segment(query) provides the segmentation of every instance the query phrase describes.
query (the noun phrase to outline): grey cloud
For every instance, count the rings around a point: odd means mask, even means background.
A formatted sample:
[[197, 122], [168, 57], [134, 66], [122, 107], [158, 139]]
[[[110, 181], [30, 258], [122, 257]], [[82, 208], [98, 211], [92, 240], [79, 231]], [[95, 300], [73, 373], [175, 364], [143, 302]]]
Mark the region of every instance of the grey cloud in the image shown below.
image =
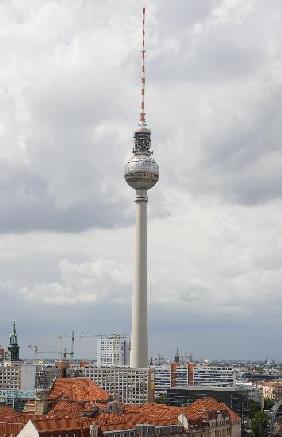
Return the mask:
[[105, 197], [94, 195], [93, 198], [80, 200], [79, 198], [75, 203], [64, 206], [58, 206], [54, 200], [54, 196], [50, 195], [46, 180], [28, 170], [24, 171], [22, 169], [15, 172], [11, 171], [9, 175], [4, 171], [1, 176], [0, 181], [1, 188], [0, 195], [0, 229], [2, 233], [9, 232], [27, 232], [36, 229], [54, 230], [67, 232], [80, 231], [94, 226], [103, 227], [111, 227], [128, 222], [128, 218], [126, 208], [123, 208], [120, 203], [114, 199], [112, 201]]
[[[134, 110], [138, 103], [138, 83], [137, 48], [136, 27], [140, 20], [138, 7], [127, 1], [113, 16], [111, 0], [104, 4], [85, 2], [84, 7], [53, 2], [43, 1], [28, 11], [22, 8], [8, 7], [7, 26], [2, 31], [6, 48], [2, 76], [5, 89], [0, 100], [3, 125], [3, 143], [8, 151], [3, 163], [6, 180], [2, 184], [2, 215], [0, 221], [0, 230], [22, 232], [34, 229], [69, 231], [80, 231], [93, 227], [115, 227], [133, 222], [133, 212], [129, 207], [130, 194], [122, 179], [123, 163], [131, 148], [131, 132], [134, 128]], [[181, 2], [173, 3], [156, 1], [151, 7], [152, 56], [148, 66], [149, 74], [148, 106], [157, 143], [166, 144], [166, 150], [156, 145], [156, 157], [161, 163], [161, 184], [158, 189], [158, 203], [152, 204], [153, 216], [165, 216], [170, 213], [165, 203], [165, 186], [169, 184], [187, 189], [196, 195], [200, 193], [223, 196], [226, 200], [253, 204], [280, 196], [278, 171], [272, 178], [263, 171], [263, 155], [268, 161], [268, 147], [278, 147], [281, 128], [276, 82], [268, 96], [255, 100], [249, 93], [258, 91], [261, 83], [263, 87], [275, 52], [268, 44], [264, 45], [260, 35], [258, 45], [254, 16], [260, 18], [264, 11], [245, 8], [240, 22], [233, 19], [230, 11], [218, 19], [214, 11], [224, 7], [224, 2]], [[271, 30], [268, 22], [264, 24], [266, 33], [275, 35], [276, 25]], [[252, 74], [258, 86], [247, 89]], [[239, 83], [245, 90], [245, 95], [236, 96]], [[271, 2], [270, 20], [275, 16], [275, 3]], [[198, 156], [191, 161], [189, 155], [192, 148]], [[177, 167], [171, 169], [171, 163], [177, 159]], [[124, 15], [127, 5], [129, 13], [125, 20]], [[47, 24], [53, 22], [52, 32]], [[191, 143], [188, 149], [183, 140]], [[241, 120], [235, 115], [241, 111]]]
[[271, 201], [273, 199], [282, 199], [282, 178], [281, 174], [282, 164], [282, 150], [281, 146], [282, 126], [282, 111], [279, 103], [281, 99], [281, 90], [277, 87], [276, 93], [272, 92], [251, 104], [248, 109], [243, 109], [244, 117], [239, 120], [234, 119], [233, 127], [227, 131], [223, 125], [221, 134], [211, 139], [206, 155], [200, 164], [197, 173], [193, 175], [189, 182], [189, 187], [196, 192], [213, 192], [225, 197], [228, 201], [249, 204], [254, 204]]

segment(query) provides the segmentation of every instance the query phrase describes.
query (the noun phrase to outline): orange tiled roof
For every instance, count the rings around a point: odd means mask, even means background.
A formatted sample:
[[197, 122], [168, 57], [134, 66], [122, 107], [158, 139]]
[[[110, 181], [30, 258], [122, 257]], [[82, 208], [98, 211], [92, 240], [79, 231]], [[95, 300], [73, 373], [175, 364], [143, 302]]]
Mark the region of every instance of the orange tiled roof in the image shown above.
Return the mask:
[[200, 424], [203, 420], [210, 419], [217, 417], [217, 412], [221, 411], [224, 417], [229, 417], [231, 423], [236, 423], [240, 422], [239, 416], [223, 403], [219, 402], [212, 398], [205, 398], [195, 402], [189, 406], [185, 407], [173, 407], [159, 404], [127, 405], [123, 405], [123, 413], [119, 415], [115, 414], [102, 412], [92, 420], [103, 430], [118, 429], [129, 429], [138, 424], [145, 423], [155, 425], [167, 425], [178, 424], [178, 416], [183, 412], [188, 418], [190, 424]]
[[0, 436], [3, 436], [16, 437], [20, 431], [21, 431], [25, 424], [13, 422], [1, 422], [0, 420]]
[[83, 425], [80, 420], [69, 418], [65, 418], [63, 419], [33, 419], [32, 421], [37, 430], [41, 432], [55, 430], [71, 430], [80, 429]]
[[1, 407], [0, 408], [0, 419], [1, 421], [1, 417], [8, 417], [17, 415], [16, 411], [11, 408], [12, 407], [7, 406], [3, 406]]
[[16, 436], [21, 430], [29, 420], [30, 416], [17, 412], [8, 406], [0, 407], [0, 437], [5, 435], [9, 436]]
[[[92, 422], [98, 425], [102, 430], [119, 429], [129, 429], [140, 423], [146, 423], [154, 425], [163, 425], [178, 424], [178, 417], [182, 412], [187, 416], [190, 424], [198, 424], [205, 420], [215, 418], [220, 410], [224, 416], [229, 418], [231, 423], [241, 422], [239, 416], [225, 404], [212, 398], [205, 398], [196, 401], [192, 404], [186, 407], [174, 407], [161, 404], [148, 404], [138, 405], [126, 404], [122, 405], [122, 413], [119, 414], [103, 411], [104, 405], [100, 405], [101, 409], [95, 417], [91, 418]], [[51, 418], [77, 418], [82, 417], [85, 410], [90, 411], [97, 405], [94, 403], [76, 402], [70, 401], [58, 400], [53, 408], [46, 417]]]
[[[54, 405], [47, 415], [39, 417], [33, 415], [16, 413], [11, 408], [7, 407], [0, 409], [0, 422], [5, 422], [6, 426], [11, 423], [23, 427], [26, 422], [30, 419], [35, 423], [38, 430], [73, 429], [79, 425], [95, 424], [103, 431], [107, 431], [117, 429], [129, 429], [134, 428], [137, 424], [168, 425], [178, 424], [178, 418], [181, 413], [186, 415], [191, 425], [200, 425], [204, 420], [216, 418], [219, 410], [225, 417], [229, 417], [232, 424], [241, 422], [239, 416], [229, 408], [226, 404], [219, 402], [212, 398], [203, 398], [186, 407], [174, 407], [161, 404], [151, 404], [135, 405], [125, 404], [121, 405], [120, 413], [107, 412], [105, 403], [100, 405], [100, 409], [94, 417], [84, 417], [83, 415], [85, 410], [90, 411], [97, 406], [95, 402], [91, 402], [67, 399], [54, 399], [55, 395], [59, 397], [75, 393], [75, 397], [85, 397], [85, 392], [77, 390], [77, 385], [66, 393], [62, 389], [62, 383], [52, 388], [53, 392]], [[78, 382], [81, 388], [81, 380], [73, 380]], [[83, 378], [82, 385], [86, 381]]]
[[77, 401], [96, 401], [104, 403], [109, 401], [110, 397], [109, 394], [102, 389], [96, 384], [92, 381], [86, 378], [57, 378], [54, 383], [49, 394], [49, 400], [66, 399]]
[[83, 416], [82, 415], [82, 414], [85, 408], [84, 407], [84, 402], [81, 403], [67, 400], [58, 400], [51, 410], [50, 410], [46, 416], [46, 417], [54, 419], [57, 418], [66, 418], [73, 417], [71, 418]]

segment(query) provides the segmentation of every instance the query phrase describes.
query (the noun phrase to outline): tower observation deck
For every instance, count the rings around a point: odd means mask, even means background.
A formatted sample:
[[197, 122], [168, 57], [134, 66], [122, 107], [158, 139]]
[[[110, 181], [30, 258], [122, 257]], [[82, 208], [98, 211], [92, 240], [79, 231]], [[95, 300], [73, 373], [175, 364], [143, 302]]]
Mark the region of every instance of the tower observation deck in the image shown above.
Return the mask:
[[142, 60], [141, 89], [141, 105], [139, 125], [134, 134], [134, 145], [131, 157], [125, 165], [124, 176], [126, 181], [136, 192], [136, 260], [132, 304], [132, 324], [131, 343], [130, 366], [133, 368], [143, 368], [148, 366], [148, 341], [147, 318], [147, 204], [148, 200], [147, 191], [153, 187], [159, 180], [159, 166], [152, 156], [151, 143], [151, 132], [146, 123], [145, 116], [145, 8], [143, 8], [143, 37]]

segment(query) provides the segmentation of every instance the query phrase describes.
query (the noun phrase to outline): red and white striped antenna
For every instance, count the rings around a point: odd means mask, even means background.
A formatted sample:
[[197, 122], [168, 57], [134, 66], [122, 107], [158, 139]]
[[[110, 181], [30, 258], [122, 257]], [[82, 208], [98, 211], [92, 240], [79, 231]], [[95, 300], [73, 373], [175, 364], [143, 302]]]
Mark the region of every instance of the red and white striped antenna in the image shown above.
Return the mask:
[[145, 7], [143, 7], [143, 28], [142, 49], [141, 51], [142, 55], [142, 62], [141, 83], [141, 103], [140, 114], [139, 125], [142, 127], [146, 127], [145, 112]]

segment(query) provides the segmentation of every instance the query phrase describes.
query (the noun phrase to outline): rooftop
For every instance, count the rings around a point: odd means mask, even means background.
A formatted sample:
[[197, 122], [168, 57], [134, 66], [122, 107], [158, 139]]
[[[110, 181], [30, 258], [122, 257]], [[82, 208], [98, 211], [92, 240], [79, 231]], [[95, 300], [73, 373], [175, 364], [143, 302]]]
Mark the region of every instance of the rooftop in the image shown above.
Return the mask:
[[57, 378], [53, 384], [49, 393], [49, 400], [68, 399], [74, 401], [94, 401], [104, 403], [108, 402], [110, 399], [110, 395], [96, 384], [92, 381], [86, 378]]
[[48, 400], [49, 410], [47, 414], [40, 416], [30, 413], [18, 413], [9, 407], [0, 407], [0, 436], [5, 434], [15, 437], [30, 419], [43, 436], [47, 431], [78, 429], [87, 427], [91, 424], [95, 424], [101, 432], [116, 430], [123, 430], [135, 428], [139, 424], [144, 424], [160, 426], [173, 425], [179, 425], [179, 414], [184, 414], [188, 419], [190, 426], [199, 426], [208, 420], [216, 419], [219, 413], [232, 424], [240, 423], [240, 417], [225, 404], [210, 397], [201, 399], [188, 406], [182, 407], [174, 407], [161, 404], [150, 404], [136, 405], [111, 402], [108, 394], [93, 382], [84, 378], [59, 378], [54, 383], [49, 393]]

